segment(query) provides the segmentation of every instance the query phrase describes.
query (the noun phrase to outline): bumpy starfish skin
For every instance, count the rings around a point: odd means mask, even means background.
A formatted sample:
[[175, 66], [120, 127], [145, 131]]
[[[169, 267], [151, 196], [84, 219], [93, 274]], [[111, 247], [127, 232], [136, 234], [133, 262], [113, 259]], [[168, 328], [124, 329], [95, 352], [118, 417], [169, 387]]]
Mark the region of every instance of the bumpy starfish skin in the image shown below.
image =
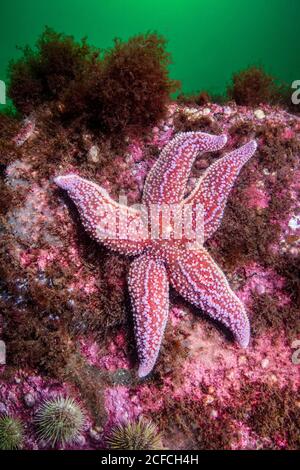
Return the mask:
[[161, 153], [160, 157], [150, 170], [145, 183], [143, 194], [143, 204], [153, 203], [158, 204], [173, 204], [180, 203], [183, 199], [186, 189], [187, 180], [192, 166], [197, 155], [209, 151], [216, 151], [221, 149], [227, 142], [227, 138], [225, 135], [215, 136], [209, 134], [196, 132], [178, 133], [164, 148]]
[[169, 312], [169, 283], [166, 269], [163, 262], [147, 253], [137, 258], [132, 262], [129, 274], [129, 290], [132, 301], [134, 316], [135, 332], [140, 363], [139, 368], [139, 377], [148, 375], [155, 363], [158, 355]]
[[[231, 189], [243, 165], [249, 160], [256, 150], [256, 142], [252, 141], [224, 156], [209, 167], [193, 191], [185, 198], [186, 184], [194, 161], [197, 155], [202, 152], [222, 149], [227, 140], [225, 135], [215, 136], [200, 132], [179, 133], [165, 148], [149, 173], [145, 183], [143, 201], [145, 207], [141, 211], [123, 206], [114, 201], [103, 188], [74, 174], [56, 177], [54, 180], [57, 185], [66, 190], [78, 209], [84, 226], [92, 237], [109, 248], [127, 255], [139, 255], [131, 264], [128, 281], [134, 316], [135, 333], [139, 360], [139, 376], [144, 377], [150, 373], [157, 359], [169, 311], [169, 282], [187, 300], [221, 322], [232, 331], [238, 343], [243, 347], [247, 347], [250, 336], [249, 321], [242, 303], [230, 288], [225, 276], [199, 241], [209, 238], [220, 225], [227, 199]], [[177, 213], [169, 218], [166, 229], [163, 233], [164, 208], [175, 206], [183, 211], [187, 208], [191, 208], [191, 221], [193, 230], [187, 238], [187, 230], [183, 230], [180, 236], [175, 230], [176, 224], [180, 218]], [[153, 204], [157, 205], [158, 223], [146, 218]], [[198, 224], [199, 214], [203, 216], [203, 224]], [[153, 237], [153, 227], [156, 231], [156, 237]]]

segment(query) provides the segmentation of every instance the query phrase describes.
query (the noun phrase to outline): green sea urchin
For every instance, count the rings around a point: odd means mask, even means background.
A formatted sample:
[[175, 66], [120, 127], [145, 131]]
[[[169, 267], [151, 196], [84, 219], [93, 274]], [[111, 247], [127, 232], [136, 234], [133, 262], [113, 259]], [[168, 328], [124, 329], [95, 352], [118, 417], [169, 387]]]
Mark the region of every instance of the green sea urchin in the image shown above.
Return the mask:
[[156, 425], [153, 423], [140, 418], [137, 422], [132, 422], [125, 424], [119, 424], [113, 429], [111, 434], [107, 439], [107, 443], [110, 449], [133, 450], [158, 450], [162, 448], [161, 436]]
[[0, 418], [0, 450], [13, 450], [21, 448], [22, 446], [24, 432], [23, 431], [23, 427], [22, 423], [19, 419], [13, 418], [7, 415], [5, 415]]
[[[215, 151], [223, 148], [227, 141], [227, 135], [213, 135], [199, 131], [179, 133], [167, 144], [147, 176], [143, 190], [143, 204], [151, 210], [152, 204], [181, 204], [183, 208], [192, 207], [191, 220], [196, 228], [191, 237], [183, 234], [182, 230], [179, 238], [175, 233], [177, 229], [173, 222], [168, 227], [168, 243], [162, 233], [155, 237], [150, 236], [143, 220], [143, 211], [139, 210], [128, 212], [126, 206], [115, 202], [102, 187], [94, 182], [71, 173], [56, 176], [53, 180], [56, 185], [67, 192], [79, 211], [83, 225], [93, 239], [108, 248], [129, 256], [138, 256], [131, 263], [128, 275], [128, 286], [132, 307], [139, 364], [138, 375], [140, 379], [151, 373], [157, 361], [169, 312], [169, 284], [189, 302], [205, 311], [208, 315], [222, 323], [231, 330], [237, 342], [244, 348], [248, 347], [250, 336], [250, 324], [244, 305], [229, 286], [225, 275], [219, 268], [203, 245], [204, 241], [210, 238], [220, 226], [230, 191], [242, 168], [257, 150], [257, 144], [254, 139], [228, 153], [213, 164], [200, 179], [195, 189], [188, 197], [184, 198], [187, 183], [193, 162], [199, 152]], [[111, 220], [117, 221], [121, 213], [128, 227], [118, 229], [123, 233], [121, 239], [108, 229], [102, 213]], [[133, 222], [143, 228], [137, 240], [136, 230], [129, 227]], [[197, 205], [201, 205], [202, 223], [197, 222]], [[190, 243], [195, 243], [197, 250], [190, 250]], [[213, 195], [207, 188], [214, 186]], [[182, 164], [183, 154], [185, 159]]]
[[40, 438], [48, 442], [53, 446], [57, 444], [62, 444], [62, 445], [75, 441], [84, 426], [84, 415], [79, 405], [71, 397], [58, 397], [44, 402], [38, 411], [35, 420], [38, 430], [38, 434]]

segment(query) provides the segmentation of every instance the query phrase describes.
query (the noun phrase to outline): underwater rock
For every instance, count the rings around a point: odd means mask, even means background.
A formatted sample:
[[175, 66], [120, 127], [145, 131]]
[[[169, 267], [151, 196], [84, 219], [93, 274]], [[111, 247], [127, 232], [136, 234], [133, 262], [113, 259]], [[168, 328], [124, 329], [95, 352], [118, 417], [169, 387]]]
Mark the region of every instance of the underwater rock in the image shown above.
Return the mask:
[[[139, 137], [128, 135], [127, 149], [113, 153], [109, 142], [99, 139], [87, 142], [76, 126], [66, 126], [46, 115], [36, 112], [38, 135], [17, 148], [2, 128], [3, 153], [8, 157], [1, 189], [1, 271], [0, 298], [3, 317], [3, 337], [7, 350], [7, 365], [1, 369], [0, 410], [26, 422], [25, 448], [43, 448], [43, 443], [38, 441], [33, 422], [34, 408], [47, 399], [70, 394], [83, 403], [87, 416], [87, 425], [70, 449], [105, 448], [105, 438], [120, 421], [135, 422], [141, 416], [152, 420], [163, 434], [165, 447], [200, 448], [299, 448], [295, 429], [299, 419], [299, 365], [293, 364], [293, 342], [300, 339], [300, 309], [299, 286], [300, 247], [299, 214], [300, 129], [299, 119], [280, 108], [267, 105], [241, 106], [229, 103], [185, 106], [174, 102], [170, 104], [167, 116], [145, 135]], [[79, 174], [104, 186], [117, 203], [120, 193], [130, 196], [130, 204], [141, 202], [146, 177], [157, 160], [162, 147], [180, 131], [227, 134], [229, 152], [253, 139], [258, 141], [258, 152], [242, 171], [229, 197], [221, 226], [206, 243], [207, 248], [226, 275], [230, 286], [246, 307], [251, 326], [251, 340], [248, 348], [241, 352], [220, 326], [213, 323], [171, 291], [169, 319], [162, 344], [160, 359], [150, 376], [141, 381], [136, 378], [137, 353], [134, 344], [131, 312], [126, 289], [127, 259], [112, 253], [91, 241], [78, 222], [78, 214], [62, 192], [53, 185], [53, 176], [65, 173]], [[222, 152], [197, 158], [188, 181], [188, 187], [191, 192], [203, 172], [221, 158]], [[89, 161], [86, 155], [93, 144], [99, 148], [100, 161]], [[98, 441], [90, 430], [97, 428], [96, 419], [100, 419], [102, 428]], [[258, 106], [264, 114], [263, 120], [254, 114]], [[17, 135], [23, 125], [13, 120]]]

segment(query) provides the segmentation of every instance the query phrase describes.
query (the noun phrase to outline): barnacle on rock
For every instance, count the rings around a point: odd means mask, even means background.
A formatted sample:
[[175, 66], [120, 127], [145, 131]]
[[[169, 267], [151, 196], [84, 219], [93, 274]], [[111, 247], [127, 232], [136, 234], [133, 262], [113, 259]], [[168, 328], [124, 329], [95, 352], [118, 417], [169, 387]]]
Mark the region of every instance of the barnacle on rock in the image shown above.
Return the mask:
[[10, 63], [9, 73], [10, 77], [9, 95], [18, 111], [22, 113], [27, 114], [34, 110], [40, 104], [58, 99], [60, 95], [70, 84], [85, 68], [90, 66], [97, 58], [98, 54], [93, 48], [87, 45], [84, 38], [81, 43], [76, 43], [72, 36], [68, 36], [54, 31], [53, 29], [47, 27], [36, 43], [36, 48], [32, 49], [28, 46], [22, 49], [23, 56], [17, 60]]

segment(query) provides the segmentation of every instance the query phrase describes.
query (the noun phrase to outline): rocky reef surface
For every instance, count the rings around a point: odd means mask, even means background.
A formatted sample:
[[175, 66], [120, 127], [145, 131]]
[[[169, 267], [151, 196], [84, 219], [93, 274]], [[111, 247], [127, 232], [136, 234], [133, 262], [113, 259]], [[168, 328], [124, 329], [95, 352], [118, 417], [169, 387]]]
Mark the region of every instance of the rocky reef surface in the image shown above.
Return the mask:
[[[140, 138], [127, 136], [125, 148], [118, 154], [109, 141], [98, 139], [87, 130], [51, 119], [51, 110], [44, 105], [23, 122], [4, 115], [0, 117], [1, 155], [1, 254], [0, 267], [1, 334], [6, 347], [6, 365], [1, 366], [0, 387], [0, 413], [20, 418], [26, 429], [23, 447], [29, 449], [47, 448], [48, 444], [37, 438], [35, 416], [43, 400], [60, 396], [72, 396], [84, 410], [85, 422], [81, 433], [72, 444], [63, 448], [102, 449], [113, 427], [120, 422], [133, 422], [142, 417], [155, 423], [161, 433], [164, 447], [171, 449], [300, 449], [300, 361], [297, 354], [297, 341], [300, 335], [300, 119], [277, 106], [261, 105], [257, 108], [227, 104], [185, 105], [171, 101], [166, 119]], [[206, 246], [226, 274], [231, 286], [245, 305], [250, 319], [252, 334], [249, 348], [241, 350], [219, 325], [214, 325], [203, 313], [184, 302], [175, 292], [171, 292], [171, 311], [161, 352], [153, 373], [143, 380], [138, 379], [136, 373], [137, 362], [126, 280], [128, 260], [94, 243], [84, 232], [74, 207], [52, 181], [60, 173], [74, 172], [99, 183], [116, 199], [126, 196], [129, 204], [140, 203], [145, 177], [163, 147], [178, 131], [201, 130], [215, 134], [224, 133], [228, 136], [227, 151], [255, 137], [258, 143], [257, 153], [243, 169], [231, 194], [221, 227]], [[189, 183], [190, 191], [199, 176], [222, 152], [200, 156], [195, 163]]]

